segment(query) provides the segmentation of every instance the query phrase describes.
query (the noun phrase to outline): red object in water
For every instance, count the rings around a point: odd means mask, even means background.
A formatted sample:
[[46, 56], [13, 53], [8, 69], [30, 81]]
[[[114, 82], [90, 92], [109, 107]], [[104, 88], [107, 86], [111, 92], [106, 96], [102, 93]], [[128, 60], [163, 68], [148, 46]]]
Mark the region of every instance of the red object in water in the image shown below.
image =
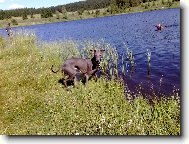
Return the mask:
[[159, 24], [155, 26], [159, 32], [160, 30], [161, 32], [162, 27], [162, 26], [163, 25]]

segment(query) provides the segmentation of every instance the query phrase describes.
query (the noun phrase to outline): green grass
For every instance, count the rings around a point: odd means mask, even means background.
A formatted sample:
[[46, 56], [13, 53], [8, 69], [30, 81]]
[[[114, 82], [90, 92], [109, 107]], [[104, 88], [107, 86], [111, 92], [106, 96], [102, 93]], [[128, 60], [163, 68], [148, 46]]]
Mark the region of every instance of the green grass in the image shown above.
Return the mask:
[[0, 134], [8, 135], [66, 135], [180, 135], [180, 104], [179, 97], [174, 96], [158, 99], [154, 98], [153, 103], [151, 103], [141, 95], [139, 95], [131, 100], [127, 100], [127, 97], [133, 97], [129, 93], [125, 93], [123, 83], [116, 80], [107, 81], [102, 77], [96, 83], [94, 80], [90, 80], [86, 86], [80, 83], [78, 87], [69, 86], [67, 89], [57, 81], [64, 76], [60, 73], [56, 74], [52, 73], [50, 69], [51, 65], [54, 64], [58, 67], [66, 59], [73, 56], [79, 56], [78, 44], [73, 41], [68, 41], [60, 43], [45, 43], [43, 42], [39, 45], [36, 44], [36, 37], [34, 33], [27, 34], [24, 32], [16, 35], [11, 41], [4, 39], [0, 41], [3, 45], [0, 49]]

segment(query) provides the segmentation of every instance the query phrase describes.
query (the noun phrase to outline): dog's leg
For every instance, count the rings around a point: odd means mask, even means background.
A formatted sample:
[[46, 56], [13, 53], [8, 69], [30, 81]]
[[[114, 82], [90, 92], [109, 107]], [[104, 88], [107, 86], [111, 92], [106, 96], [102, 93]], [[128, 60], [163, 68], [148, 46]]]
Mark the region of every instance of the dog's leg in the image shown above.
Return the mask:
[[95, 81], [96, 83], [98, 79], [97, 74], [97, 73], [94, 74]]
[[100, 71], [101, 74], [105, 76], [109, 79], [110, 79], [109, 75], [106, 73], [102, 71]]
[[75, 84], [76, 80], [76, 73], [77, 73], [75, 69], [76, 68], [68, 67], [64, 67], [63, 70], [64, 73], [69, 76], [64, 82], [65, 84], [66, 82], [65, 86], [67, 86], [67, 83], [69, 80], [74, 81], [74, 86], [76, 83]]
[[63, 80], [63, 82], [65, 86], [66, 88], [67, 86], [67, 80]]
[[93, 69], [95, 70], [91, 70], [88, 74], [90, 75], [94, 75], [98, 70], [99, 69]]
[[74, 81], [74, 86], [75, 84], [75, 79], [74, 75], [70, 75], [65, 81], [64, 79], [64, 84], [66, 88], [68, 83], [70, 81]]
[[99, 70], [95, 69], [93, 70], [88, 74], [91, 75], [93, 77], [94, 77], [96, 83], [97, 81], [97, 77], [96, 72]]
[[76, 76], [74, 78], [74, 86], [77, 86], [78, 84], [78, 80]]
[[89, 83], [88, 82], [89, 76], [88, 74], [85, 74], [85, 84]]

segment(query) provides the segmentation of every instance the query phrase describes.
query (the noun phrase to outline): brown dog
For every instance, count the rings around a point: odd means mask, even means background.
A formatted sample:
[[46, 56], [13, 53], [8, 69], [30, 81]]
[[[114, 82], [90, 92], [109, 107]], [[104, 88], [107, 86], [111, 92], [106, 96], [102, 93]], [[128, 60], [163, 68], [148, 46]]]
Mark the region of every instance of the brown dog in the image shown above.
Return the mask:
[[93, 76], [97, 74], [96, 73], [100, 68], [100, 63], [102, 56], [102, 52], [106, 51], [105, 50], [101, 50], [95, 51], [97, 50], [90, 50], [93, 51], [94, 55], [92, 59], [76, 58], [71, 58], [65, 61], [63, 65], [56, 71], [53, 70], [53, 64], [51, 68], [52, 72], [57, 73], [60, 69], [63, 74], [64, 71], [64, 74], [68, 75], [68, 78], [65, 80], [64, 81], [65, 86], [67, 87], [67, 81], [70, 80], [74, 80], [74, 85], [76, 85], [77, 79], [76, 75], [78, 72], [79, 70], [84, 76], [87, 84], [89, 77], [89, 76]]

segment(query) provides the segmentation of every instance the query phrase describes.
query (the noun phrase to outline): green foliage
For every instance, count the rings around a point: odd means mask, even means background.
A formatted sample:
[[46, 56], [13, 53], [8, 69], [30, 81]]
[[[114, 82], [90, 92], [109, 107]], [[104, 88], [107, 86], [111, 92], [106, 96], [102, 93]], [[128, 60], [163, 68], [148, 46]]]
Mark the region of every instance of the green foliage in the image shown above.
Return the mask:
[[119, 10], [115, 0], [111, 0], [111, 5], [110, 3], [109, 10], [111, 14], [114, 14], [118, 12], [118, 10]]
[[147, 5], [148, 3], [148, 7], [150, 7], [150, 3], [148, 1]]
[[89, 10], [88, 9], [87, 13], [89, 16], [91, 14]]
[[53, 14], [51, 9], [50, 8], [48, 9], [43, 9], [41, 12], [41, 18], [48, 18], [53, 17]]
[[68, 19], [68, 17], [69, 16], [65, 15], [64, 14], [63, 19]]
[[81, 9], [77, 11], [78, 13], [78, 15], [82, 15], [84, 11], [84, 9]]
[[32, 18], [34, 18], [34, 14], [32, 12], [30, 16]]
[[66, 13], [67, 13], [66, 7], [64, 6], [62, 6], [61, 13], [65, 14]]
[[142, 0], [131, 0], [130, 2], [130, 6], [133, 7], [137, 6], [143, 2]]
[[171, 7], [173, 3], [171, 0], [168, 0], [167, 3], [168, 6]]
[[6, 13], [3, 11], [1, 11], [2, 15], [1, 17], [2, 21], [4, 19], [11, 19], [12, 17], [11, 13]]
[[60, 19], [60, 15], [58, 11], [56, 11], [56, 19]]
[[148, 9], [148, 4], [145, 4], [145, 7], [143, 8]]
[[18, 22], [14, 19], [12, 19], [11, 22], [13, 25], [18, 25]]
[[152, 6], [156, 6], [155, 0], [154, 2], [153, 0]]
[[100, 15], [100, 10], [97, 9], [95, 13], [96, 16]]
[[103, 16], [106, 16], [107, 14], [107, 12], [105, 10], [103, 13]]
[[[31, 15], [31, 18], [33, 18], [33, 15], [36, 14], [40, 14], [41, 16], [41, 18], [48, 18], [53, 16], [53, 14], [56, 14], [56, 10], [57, 11], [63, 14], [63, 18], [66, 19], [68, 18], [67, 13], [69, 12], [73, 12], [78, 11], [79, 16], [81, 16], [85, 10], [90, 11], [88, 10], [107, 9], [107, 13], [111, 14], [122, 13], [130, 11], [140, 11], [142, 10], [137, 8], [140, 7], [145, 7], [146, 10], [147, 9], [151, 6], [150, 5], [154, 6], [162, 7], [162, 5], [166, 5], [166, 7], [172, 7], [177, 6], [177, 8], [179, 4], [178, 3], [179, 0], [173, 0], [175, 1], [170, 0], [160, 0], [162, 1], [156, 0], [87, 0], [85, 1], [81, 1], [68, 4], [64, 5], [52, 6], [48, 8], [37, 8], [39, 9], [32, 8], [28, 8], [9, 10], [0, 10], [0, 20], [9, 19], [12, 17], [22, 17], [23, 15], [22, 16], [23, 12], [25, 15]], [[147, 8], [146, 3], [148, 3], [148, 8]], [[132, 7], [136, 7], [134, 8], [132, 10]], [[178, 2], [176, 3], [174, 1]], [[90, 15], [89, 12], [88, 15]]]
[[87, 1], [82, 1], [73, 3], [67, 4], [65, 6], [68, 12], [69, 11], [77, 11], [82, 9], [89, 10], [99, 9], [108, 7], [110, 4], [110, 0], [85, 0]]
[[165, 2], [165, 1], [163, 0], [161, 1], [164, 6]]
[[27, 14], [28, 13], [23, 13], [22, 16], [23, 21], [24, 20], [28, 19]]
[[61, 8], [61, 12], [63, 15], [63, 19], [68, 19], [68, 16], [67, 11], [65, 6], [62, 6]]
[[4, 20], [5, 18], [5, 12], [2, 10], [0, 10], [0, 20]]

